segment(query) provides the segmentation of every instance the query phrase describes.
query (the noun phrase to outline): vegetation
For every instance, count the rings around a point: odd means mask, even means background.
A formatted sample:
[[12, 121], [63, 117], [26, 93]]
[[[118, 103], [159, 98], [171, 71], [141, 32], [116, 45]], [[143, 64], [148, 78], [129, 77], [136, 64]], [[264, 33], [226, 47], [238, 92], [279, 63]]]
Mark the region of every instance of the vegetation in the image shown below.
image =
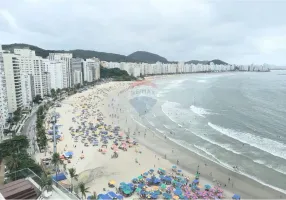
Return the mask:
[[58, 172], [59, 166], [59, 165], [63, 163], [61, 159], [60, 158], [59, 152], [58, 154], [57, 152], [52, 155], [51, 163], [54, 164], [56, 172], [56, 181], [57, 179]]
[[89, 58], [95, 57], [105, 61], [112, 62], [135, 62], [137, 61], [133, 59], [123, 55], [110, 53], [100, 52], [89, 50], [79, 50], [81, 49], [65, 51], [66, 50], [47, 50], [40, 48], [39, 47], [27, 44], [16, 43], [14, 44], [2, 45], [3, 50], [8, 50], [12, 51], [16, 48], [21, 48], [19, 49], [28, 48], [35, 51], [37, 56], [40, 56], [45, 58], [48, 57], [49, 53], [72, 53], [74, 58], [79, 57], [84, 59]]
[[76, 169], [74, 168], [69, 168], [69, 170], [68, 168], [71, 179], [71, 191], [73, 191], [73, 182], [74, 178], [76, 181], [78, 177], [78, 174], [76, 174]]
[[127, 81], [136, 80], [136, 78], [132, 76], [131, 76], [124, 70], [120, 70], [119, 68], [115, 68], [109, 69], [104, 67], [100, 67], [100, 70], [101, 78], [113, 78], [113, 80], [118, 81]]
[[50, 176], [46, 176], [44, 173], [41, 177], [41, 182], [42, 180], [41, 184], [42, 192], [46, 190], [47, 191], [51, 191], [52, 189], [52, 177]]
[[21, 108], [18, 108], [13, 114], [13, 123], [18, 123], [20, 121], [22, 113], [21, 110]]
[[89, 187], [85, 187], [85, 185], [82, 181], [81, 184], [80, 182], [78, 186], [80, 191], [80, 192], [82, 195], [82, 199], [85, 199], [86, 197], [86, 193], [89, 193], [88, 188], [89, 190]]
[[42, 99], [43, 100], [40, 95], [36, 95], [33, 100], [33, 102], [37, 104], [41, 103]]
[[45, 110], [49, 109], [48, 108], [47, 106], [40, 106], [37, 111], [36, 132], [37, 138], [37, 142], [40, 149], [40, 150], [45, 149], [46, 149], [48, 142], [48, 138], [47, 140], [45, 129], [43, 125], [44, 124], [45, 114]]
[[55, 89], [51, 89], [51, 96], [54, 100], [55, 99], [57, 95]]
[[29, 168], [35, 172], [36, 174], [41, 175], [42, 171], [41, 167], [37, 164], [35, 162], [32, 158], [28, 155], [27, 150], [29, 146], [29, 142], [26, 136], [21, 135], [19, 136], [15, 136], [11, 139], [5, 140], [1, 143], [0, 144], [0, 160], [4, 159], [6, 162], [7, 167], [10, 172], [10, 173], [16, 171], [26, 168]]
[[128, 58], [135, 59], [133, 60], [138, 60], [143, 62], [152, 63], [156, 63], [158, 61], [164, 63], [168, 63], [168, 60], [167, 59], [156, 54], [151, 53], [149, 52], [141, 51], [137, 51], [133, 53], [128, 56]]
[[206, 61], [192, 60], [185, 63], [190, 64], [201, 64], [210, 65], [211, 62], [215, 63], [213, 64], [221, 65], [225, 65], [229, 64], [225, 62], [218, 59], [214, 59], [216, 60]]

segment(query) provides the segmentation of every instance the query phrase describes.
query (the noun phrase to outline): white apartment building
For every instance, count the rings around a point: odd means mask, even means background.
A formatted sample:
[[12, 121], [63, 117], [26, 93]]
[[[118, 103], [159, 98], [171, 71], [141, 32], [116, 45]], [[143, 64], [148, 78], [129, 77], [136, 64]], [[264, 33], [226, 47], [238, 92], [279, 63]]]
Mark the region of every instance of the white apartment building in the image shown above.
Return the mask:
[[84, 60], [80, 58], [72, 58], [71, 61], [72, 78], [72, 83], [73, 83], [72, 85], [74, 86], [78, 84], [83, 85], [83, 64]]
[[48, 59], [51, 60], [56, 61], [60, 61], [60, 60], [64, 62], [65, 66], [65, 68], [63, 72], [63, 88], [73, 87], [72, 80], [72, 71], [71, 64], [72, 54], [70, 53], [49, 53]]
[[45, 69], [46, 73], [45, 74], [48, 80], [47, 83], [49, 91], [52, 89], [64, 89], [67, 83], [67, 76], [66, 72], [67, 72], [66, 62], [62, 60], [58, 59], [54, 60], [45, 60]]
[[30, 108], [33, 104], [33, 98], [35, 97], [34, 84], [34, 79], [32, 75], [30, 74], [21, 74], [21, 79], [22, 97], [23, 107], [28, 108]]
[[83, 78], [85, 82], [92, 82], [99, 79], [97, 76], [101, 77], [100, 76], [100, 68], [99, 59], [95, 58], [90, 58], [92, 59], [87, 59], [84, 61], [83, 62]]
[[94, 79], [95, 81], [100, 79], [100, 60], [97, 58], [93, 58], [95, 61], [95, 70]]
[[39, 95], [42, 97], [48, 94], [47, 87], [46, 83], [48, 83], [44, 74], [45, 70], [45, 66], [44, 61], [42, 57], [36, 56], [35, 51], [28, 49], [14, 49], [14, 53], [18, 56], [19, 62], [19, 66], [22, 74], [31, 75], [33, 76], [33, 84], [35, 95]]
[[5, 77], [4, 66], [2, 52], [2, 47], [0, 44], [0, 136], [2, 137], [4, 129], [4, 127], [6, 120], [8, 117], [8, 103], [7, 94], [6, 81]]
[[22, 97], [21, 78], [21, 74], [19, 65], [19, 61], [18, 56], [9, 52], [4, 52], [3, 54], [4, 68], [6, 83], [7, 96], [8, 104], [8, 113], [12, 113], [18, 109], [16, 108], [22, 108], [23, 104]]

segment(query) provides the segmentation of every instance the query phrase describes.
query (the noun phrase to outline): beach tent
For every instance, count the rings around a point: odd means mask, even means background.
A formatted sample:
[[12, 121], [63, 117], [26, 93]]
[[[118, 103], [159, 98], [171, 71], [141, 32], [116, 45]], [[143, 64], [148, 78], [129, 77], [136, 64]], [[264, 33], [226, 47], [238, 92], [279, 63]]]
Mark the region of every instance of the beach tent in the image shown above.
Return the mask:
[[64, 173], [59, 173], [59, 174], [52, 176], [52, 179], [56, 181], [61, 181], [67, 179]]
[[73, 156], [73, 152], [71, 151], [67, 151], [69, 152], [65, 152], [64, 155], [65, 157], [69, 157]]
[[234, 194], [232, 198], [232, 199], [239, 200], [240, 200], [240, 195], [236, 194]]

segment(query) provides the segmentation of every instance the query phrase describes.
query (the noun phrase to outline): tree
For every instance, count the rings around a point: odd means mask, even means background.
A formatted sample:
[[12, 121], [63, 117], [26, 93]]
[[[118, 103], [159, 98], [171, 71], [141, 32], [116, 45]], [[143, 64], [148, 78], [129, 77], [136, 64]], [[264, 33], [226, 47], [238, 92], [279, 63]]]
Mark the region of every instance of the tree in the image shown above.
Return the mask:
[[93, 195], [90, 196], [90, 200], [96, 200], [97, 198], [96, 192], [93, 192]]
[[36, 95], [33, 101], [33, 102], [38, 104], [43, 100], [40, 95]]
[[18, 108], [13, 114], [13, 121], [17, 123], [20, 121], [21, 117], [21, 108]]
[[56, 92], [54, 88], [52, 89], [51, 90], [51, 94], [52, 98], [56, 98], [57, 94], [56, 96]]
[[52, 155], [51, 163], [54, 164], [56, 172], [56, 179], [57, 181], [57, 177], [59, 164], [63, 163], [62, 162], [60, 158], [59, 152], [58, 154], [57, 152]]
[[71, 191], [73, 191], [73, 179], [77, 180], [78, 176], [78, 174], [76, 174], [76, 169], [74, 168], [70, 168], [68, 169], [71, 179]]
[[9, 156], [5, 159], [6, 161], [6, 165], [10, 172], [18, 171], [16, 170], [19, 168], [20, 162], [19, 158], [17, 154], [14, 154]]
[[41, 184], [42, 192], [46, 191], [44, 190], [51, 191], [52, 189], [52, 177], [50, 176], [46, 176], [44, 173], [41, 177]]
[[26, 136], [22, 135], [18, 135], [20, 136], [15, 136], [11, 139], [5, 140], [1, 143], [0, 144], [0, 159], [8, 157], [11, 155], [16, 154], [20, 152], [25, 152], [26, 150], [29, 146], [29, 142]]
[[86, 197], [86, 193], [90, 192], [88, 191], [89, 187], [85, 187], [85, 184], [82, 182], [80, 182], [78, 186], [80, 191], [82, 195], [82, 200], [84, 196], [85, 199]]

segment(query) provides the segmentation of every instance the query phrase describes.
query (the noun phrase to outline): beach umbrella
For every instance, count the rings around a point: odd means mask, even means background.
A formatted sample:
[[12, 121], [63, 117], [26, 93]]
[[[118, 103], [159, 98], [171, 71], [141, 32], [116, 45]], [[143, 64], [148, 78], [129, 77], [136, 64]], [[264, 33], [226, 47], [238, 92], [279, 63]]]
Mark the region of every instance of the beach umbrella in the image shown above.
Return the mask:
[[116, 184], [115, 180], [111, 180], [110, 182], [109, 180], [109, 184], [114, 185]]
[[199, 180], [196, 179], [192, 182], [195, 184], [199, 183]]
[[161, 186], [159, 186], [163, 189], [166, 189], [166, 185], [165, 184], [161, 184]]
[[178, 166], [174, 165], [173, 164], [172, 169], [176, 169], [177, 167]]
[[117, 195], [112, 191], [111, 191], [106, 194], [112, 198], [112, 199], [117, 198]]
[[140, 193], [142, 189], [143, 188], [139, 188], [139, 186], [136, 190], [137, 193]]
[[212, 187], [208, 184], [206, 184], [205, 187], [206, 190], [208, 190]]
[[183, 170], [178, 170], [179, 173], [183, 172], [181, 171]]
[[150, 169], [149, 172], [153, 173], [154, 171], [154, 169]]
[[178, 200], [180, 198], [177, 196], [173, 196], [173, 199]]
[[148, 176], [148, 172], [144, 172], [146, 173], [143, 173], [143, 176]]
[[163, 193], [164, 200], [165, 199], [171, 199], [172, 197], [170, 193]]
[[140, 180], [143, 179], [143, 176], [138, 176], [139, 181]]
[[174, 191], [174, 194], [178, 196], [182, 194], [182, 190], [178, 188]]
[[234, 194], [232, 198], [232, 199], [239, 200], [240, 199], [240, 195], [236, 194]]

